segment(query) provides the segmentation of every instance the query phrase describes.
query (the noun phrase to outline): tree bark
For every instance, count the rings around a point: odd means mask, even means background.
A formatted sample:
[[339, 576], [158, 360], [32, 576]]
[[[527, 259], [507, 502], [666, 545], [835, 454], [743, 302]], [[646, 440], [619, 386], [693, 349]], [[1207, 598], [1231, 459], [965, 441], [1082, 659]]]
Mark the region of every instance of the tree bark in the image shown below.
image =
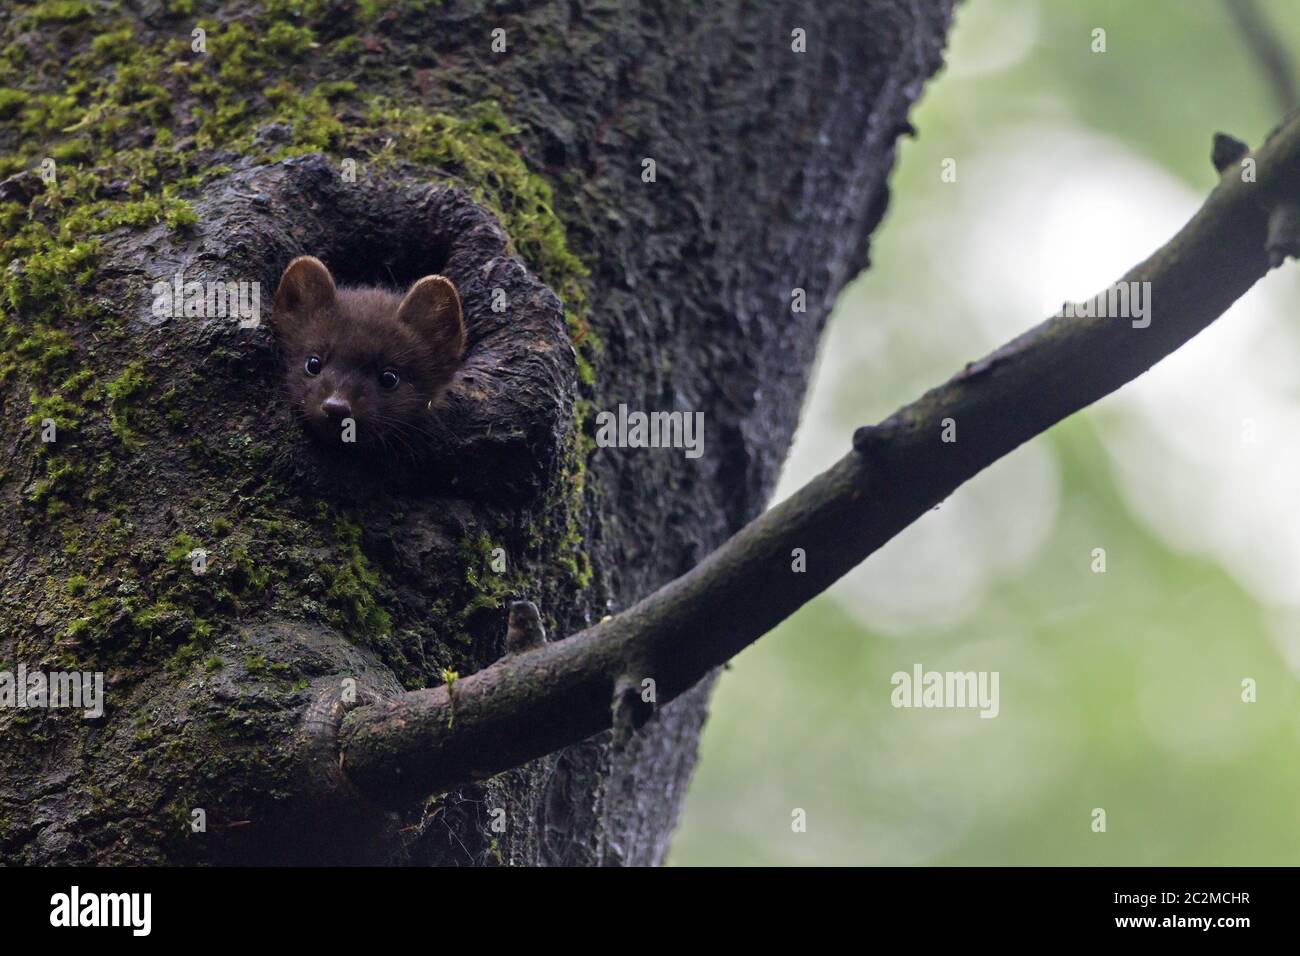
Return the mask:
[[[792, 434], [820, 333], [839, 289], [863, 267], [908, 109], [938, 64], [951, 10], [947, 0], [841, 0], [825, 3], [473, 3], [378, 5], [283, 0], [260, 7], [208, 4], [30, 5], [6, 14], [0, 102], [6, 276], [0, 330], [0, 667], [105, 671], [107, 709], [98, 721], [60, 710], [0, 709], [0, 859], [25, 863], [296, 862], [651, 864], [661, 862], [692, 767], [711, 681], [700, 682], [617, 749], [605, 734], [434, 800], [384, 808], [356, 792], [337, 767], [336, 729], [346, 707], [469, 674], [502, 656], [508, 601], [534, 600], [552, 633], [567, 634], [621, 609], [690, 568], [764, 507]], [[435, 460], [424, 467], [355, 467], [313, 454], [279, 395], [280, 374], [270, 331], [211, 316], [159, 318], [151, 307], [156, 280], [254, 281], [271, 290], [282, 266], [302, 252], [322, 258], [342, 281], [403, 284], [432, 271], [450, 276], [464, 298], [472, 348], [437, 427]], [[706, 452], [593, 448], [591, 411], [617, 407], [704, 412]], [[26, 173], [54, 159], [55, 182]], [[793, 290], [805, 290], [807, 312], [792, 310]], [[208, 51], [191, 50], [199, 24]]]

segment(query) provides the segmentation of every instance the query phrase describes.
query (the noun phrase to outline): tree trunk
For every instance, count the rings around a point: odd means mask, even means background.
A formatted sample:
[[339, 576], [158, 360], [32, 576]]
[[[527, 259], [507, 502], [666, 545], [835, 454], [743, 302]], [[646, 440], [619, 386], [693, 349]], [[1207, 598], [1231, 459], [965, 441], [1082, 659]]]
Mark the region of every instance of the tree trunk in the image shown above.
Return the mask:
[[[623, 747], [602, 735], [492, 779], [396, 812], [367, 804], [338, 770], [332, 735], [346, 706], [472, 673], [503, 654], [506, 607], [514, 597], [535, 601], [555, 637], [622, 608], [690, 567], [764, 507], [789, 444], [825, 317], [843, 285], [866, 264], [869, 237], [884, 211], [895, 142], [924, 80], [939, 66], [950, 0], [839, 0], [816, 3], [529, 3], [270, 0], [263, 6], [193, 2], [98, 4], [73, 1], [20, 6], [2, 15], [0, 217], [5, 238], [0, 351], [0, 670], [104, 672], [104, 716], [34, 706], [0, 708], [0, 860], [25, 863], [292, 862], [658, 864], [693, 766], [710, 680], [665, 707]], [[272, 332], [204, 308], [164, 315], [174, 283], [258, 282], [265, 316], [279, 271], [304, 252], [325, 260], [340, 281], [401, 286], [431, 272], [450, 276], [464, 300], [471, 353], [438, 418], [431, 463], [349, 462], [311, 450], [285, 401]], [[594, 412], [618, 407], [705, 413], [704, 451], [595, 448]]]

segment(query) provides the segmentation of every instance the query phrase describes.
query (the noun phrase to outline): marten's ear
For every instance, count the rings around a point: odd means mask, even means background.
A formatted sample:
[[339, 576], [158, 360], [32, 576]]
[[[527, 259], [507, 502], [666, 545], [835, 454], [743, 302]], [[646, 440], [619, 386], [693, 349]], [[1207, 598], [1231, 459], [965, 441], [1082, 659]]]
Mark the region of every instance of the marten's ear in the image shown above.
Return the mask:
[[329, 271], [319, 259], [311, 256], [300, 256], [291, 261], [281, 277], [274, 299], [274, 321], [277, 329], [284, 329], [291, 316], [301, 318], [329, 306], [335, 298], [335, 284]]
[[466, 331], [459, 296], [452, 282], [441, 275], [430, 275], [422, 278], [412, 285], [399, 306], [398, 319], [416, 331], [439, 350], [453, 355], [458, 359], [463, 356], [466, 340]]

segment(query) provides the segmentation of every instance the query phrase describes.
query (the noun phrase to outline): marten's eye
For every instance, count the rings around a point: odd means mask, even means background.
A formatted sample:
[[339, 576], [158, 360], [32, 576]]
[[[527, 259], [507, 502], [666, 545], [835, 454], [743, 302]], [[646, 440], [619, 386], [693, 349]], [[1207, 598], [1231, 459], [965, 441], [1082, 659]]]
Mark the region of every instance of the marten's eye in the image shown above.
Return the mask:
[[379, 380], [381, 387], [386, 390], [391, 390], [397, 387], [400, 381], [398, 374], [391, 369], [386, 369], [380, 375]]
[[313, 355], [307, 359], [304, 368], [305, 372], [309, 375], [314, 376], [319, 374], [322, 368], [323, 363], [321, 357]]

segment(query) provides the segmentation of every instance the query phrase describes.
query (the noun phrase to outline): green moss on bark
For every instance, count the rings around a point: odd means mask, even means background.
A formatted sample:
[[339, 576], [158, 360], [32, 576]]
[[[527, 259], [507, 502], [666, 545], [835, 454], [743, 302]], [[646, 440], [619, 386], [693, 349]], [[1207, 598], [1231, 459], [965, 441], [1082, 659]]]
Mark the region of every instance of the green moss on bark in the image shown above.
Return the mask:
[[[142, 364], [103, 357], [91, 343], [123, 336], [120, 315], [93, 302], [102, 236], [117, 229], [140, 230], [160, 223], [180, 234], [196, 221], [189, 201], [203, 182], [227, 169], [228, 157], [250, 156], [265, 163], [317, 150], [379, 168], [406, 161], [453, 177], [502, 220], [519, 254], [563, 297], [584, 383], [589, 383], [599, 346], [585, 324], [584, 266], [568, 249], [548, 183], [529, 169], [512, 143], [517, 131], [498, 104], [483, 101], [454, 115], [383, 94], [361, 94], [351, 81], [317, 82], [355, 54], [357, 33], [318, 39], [316, 22], [337, 8], [328, 2], [271, 2], [240, 21], [199, 18], [208, 52], [192, 51], [188, 23], [149, 36], [82, 3], [46, 3], [24, 6], [10, 23], [0, 64], [0, 172], [31, 170], [31, 201], [0, 204], [5, 249], [0, 255], [0, 387], [25, 387], [31, 404], [23, 440], [36, 470], [23, 495], [28, 521], [62, 537], [64, 554], [82, 561], [83, 588], [64, 593], [56, 612], [73, 644], [114, 656], [153, 647], [187, 655], [211, 637], [206, 618], [259, 606], [318, 616], [364, 641], [385, 642], [393, 635], [383, 571], [368, 562], [357, 526], [337, 515], [324, 527], [315, 515], [275, 518], [275, 501], [245, 503], [243, 527], [213, 549], [211, 573], [197, 576], [136, 534], [127, 515], [85, 520], [88, 502], [111, 507], [124, 464], [182, 426], [174, 385], [158, 402]], [[585, 459], [576, 440], [567, 451], [563, 480], [532, 540], [577, 583], [590, 579], [578, 525]], [[59, 76], [43, 76], [18, 37], [19, 31], [35, 31], [69, 50]], [[508, 587], [490, 575], [470, 578], [458, 625], [474, 610], [500, 601]], [[203, 493], [183, 521], [192, 528], [210, 524], [226, 505], [221, 494]], [[363, 3], [353, 14], [359, 31], [387, 14], [387, 3]], [[36, 440], [38, 425], [53, 420], [61, 441], [48, 447]], [[258, 132], [276, 124], [288, 129], [288, 142], [263, 143]], [[325, 547], [332, 557], [305, 574], [307, 555]], [[84, 455], [111, 436], [119, 451]], [[46, 159], [53, 160], [54, 179], [38, 182]], [[124, 576], [109, 564], [108, 555], [130, 564]], [[189, 16], [190, 3], [172, 4], [169, 12]], [[71, 439], [82, 442], [75, 460], [65, 451]], [[196, 455], [215, 453], [195, 439]], [[0, 489], [18, 473], [0, 472]], [[288, 71], [285, 62], [310, 59]]]

